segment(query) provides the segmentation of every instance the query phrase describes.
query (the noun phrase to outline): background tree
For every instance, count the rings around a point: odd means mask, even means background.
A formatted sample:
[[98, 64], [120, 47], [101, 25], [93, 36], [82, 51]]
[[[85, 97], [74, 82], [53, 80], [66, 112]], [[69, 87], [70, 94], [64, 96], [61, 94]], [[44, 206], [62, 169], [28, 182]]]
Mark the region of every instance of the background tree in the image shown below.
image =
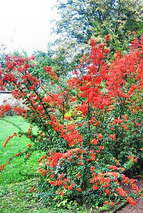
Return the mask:
[[[53, 43], [51, 47], [51, 45], [49, 42], [47, 53], [40, 51], [38, 51], [34, 52], [33, 56], [35, 57], [35, 65], [34, 69], [31, 69], [30, 72], [34, 75], [42, 80], [46, 80], [47, 76], [44, 69], [45, 66], [51, 66], [54, 71], [56, 71], [56, 74], [59, 76], [61, 76], [65, 72], [66, 74], [69, 64], [65, 57], [66, 57], [65, 50], [62, 46], [59, 46], [56, 50]], [[57, 44], [57, 41], [56, 42]], [[64, 69], [64, 72], [63, 71]]]
[[60, 14], [61, 18], [60, 20], [56, 21], [56, 28], [55, 32], [58, 34], [62, 34], [62, 37], [69, 37], [79, 43], [88, 43], [89, 39], [93, 36], [104, 36], [112, 31], [120, 40], [124, 38], [130, 34], [133, 30], [137, 31], [140, 30], [143, 25], [143, 5], [141, 0], [137, 1], [137, 0], [82, 0], [57, 0], [58, 4], [57, 5], [58, 14]]
[[111, 34], [111, 41], [110, 48], [113, 55], [117, 49], [122, 51], [126, 50], [131, 39], [131, 35], [134, 30], [140, 33], [143, 27], [143, 4], [141, 0], [78, 0], [57, 0], [57, 6], [56, 6], [60, 19], [56, 21], [56, 28], [52, 31], [60, 36], [53, 45], [56, 51], [55, 52], [58, 63], [60, 59], [59, 54], [62, 58], [66, 58], [69, 65], [69, 69], [63, 67], [63, 72], [67, 72], [68, 70], [72, 70], [73, 64], [78, 64], [82, 54], [88, 50], [89, 46], [89, 41], [91, 37], [95, 38], [97, 42], [103, 42], [103, 40], [107, 34]]

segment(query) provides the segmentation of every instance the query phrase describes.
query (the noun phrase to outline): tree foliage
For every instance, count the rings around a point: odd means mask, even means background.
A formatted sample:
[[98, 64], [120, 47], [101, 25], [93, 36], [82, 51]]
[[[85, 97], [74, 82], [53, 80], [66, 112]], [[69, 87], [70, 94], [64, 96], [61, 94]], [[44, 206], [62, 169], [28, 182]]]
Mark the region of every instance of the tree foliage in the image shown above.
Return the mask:
[[143, 18], [142, 20], [143, 12], [143, 6], [140, 1], [130, 0], [72, 0], [58, 0], [58, 4], [57, 6], [58, 12], [61, 16], [60, 20], [56, 22], [57, 26], [56, 31], [57, 34], [62, 34], [66, 39], [66, 36], [69, 37], [79, 43], [88, 43], [89, 39], [93, 36], [105, 37], [105, 35], [112, 32], [116, 36], [117, 36], [120, 41], [124, 40], [124, 38], [129, 36], [133, 30], [138, 31], [143, 25]]
[[52, 48], [49, 42], [47, 53], [40, 51], [38, 51], [34, 52], [33, 56], [35, 57], [35, 65], [34, 69], [31, 69], [31, 73], [35, 76], [41, 79], [45, 80], [47, 77], [43, 68], [45, 66], [51, 66], [54, 71], [56, 71], [56, 73], [59, 77], [60, 76], [66, 73], [68, 69], [69, 64], [66, 58], [65, 51], [60, 45], [58, 49], [54, 49], [53, 45]]
[[89, 41], [91, 37], [95, 38], [97, 42], [102, 42], [107, 34], [111, 35], [110, 49], [113, 56], [116, 50], [126, 50], [128, 47], [129, 41], [132, 40], [131, 34], [134, 31], [140, 32], [143, 27], [143, 4], [141, 0], [78, 0], [57, 0], [57, 4], [56, 8], [61, 18], [56, 21], [56, 26], [53, 32], [59, 35], [59, 39], [53, 44], [58, 53], [66, 58], [66, 60], [68, 56], [68, 63], [72, 66], [69, 66], [69, 70], [72, 70], [73, 66], [79, 63], [79, 59], [84, 52], [86, 52], [89, 47]]

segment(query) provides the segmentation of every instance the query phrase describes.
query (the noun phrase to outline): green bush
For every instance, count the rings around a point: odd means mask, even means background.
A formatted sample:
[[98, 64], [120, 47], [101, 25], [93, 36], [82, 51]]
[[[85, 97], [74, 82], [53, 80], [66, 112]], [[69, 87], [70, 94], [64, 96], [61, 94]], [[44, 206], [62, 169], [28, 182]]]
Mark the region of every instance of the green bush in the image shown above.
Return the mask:
[[[106, 209], [113, 205], [121, 199], [126, 200], [135, 206], [136, 202], [132, 196], [123, 189], [123, 184], [129, 184], [138, 193], [140, 192], [135, 183], [135, 179], [130, 179], [124, 175], [126, 170], [131, 168], [134, 164], [138, 163], [139, 168], [142, 168], [142, 102], [143, 78], [142, 71], [143, 61], [142, 57], [143, 51], [143, 37], [140, 42], [135, 38], [129, 53], [123, 57], [118, 51], [115, 60], [110, 64], [106, 64], [106, 55], [110, 53], [105, 44], [98, 44], [91, 38], [91, 51], [88, 58], [84, 56], [81, 60], [81, 64], [77, 67], [71, 78], [63, 85], [53, 70], [49, 67], [44, 68], [46, 73], [51, 80], [51, 84], [54, 85], [55, 91], [52, 92], [47, 89], [46, 85], [40, 84], [40, 80], [30, 74], [27, 70], [33, 66], [31, 59], [25, 58], [18, 58], [15, 56], [7, 56], [6, 61], [6, 69], [1, 71], [1, 89], [10, 84], [13, 86], [13, 94], [15, 98], [22, 99], [27, 109], [18, 108], [14, 108], [17, 113], [25, 118], [31, 125], [27, 132], [20, 132], [19, 135], [25, 135], [30, 139], [32, 143], [28, 145], [28, 150], [24, 152], [24, 155], [28, 154], [30, 155], [36, 150], [44, 151], [46, 154], [39, 159], [39, 171], [41, 175], [41, 184], [39, 184], [39, 190], [41, 198], [49, 205], [63, 206], [75, 201], [79, 203], [84, 202], [102, 209]], [[1, 106], [1, 115], [2, 117], [7, 109]], [[14, 135], [11, 135], [3, 146], [6, 146], [8, 142]], [[18, 153], [17, 156], [23, 155], [23, 153]], [[38, 131], [33, 131], [36, 126]], [[1, 170], [6, 166], [1, 165]], [[8, 110], [12, 108], [9, 106]]]

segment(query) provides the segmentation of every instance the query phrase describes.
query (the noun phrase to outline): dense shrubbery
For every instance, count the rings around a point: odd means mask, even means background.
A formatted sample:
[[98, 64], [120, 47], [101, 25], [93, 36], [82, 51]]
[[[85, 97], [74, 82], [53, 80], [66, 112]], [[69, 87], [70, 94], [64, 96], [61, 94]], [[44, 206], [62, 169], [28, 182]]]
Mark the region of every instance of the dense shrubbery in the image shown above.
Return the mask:
[[[44, 67], [46, 74], [54, 88], [55, 92], [49, 91], [46, 84], [41, 86], [40, 80], [30, 74], [27, 69], [34, 67], [32, 62], [33, 58], [22, 58], [14, 56], [7, 56], [5, 60], [6, 68], [0, 72], [1, 76], [1, 90], [10, 85], [13, 87], [13, 94], [15, 98], [21, 99], [26, 106], [26, 109], [18, 108], [13, 109], [19, 114], [23, 116], [30, 123], [30, 127], [26, 133], [19, 132], [19, 136], [25, 134], [31, 140], [31, 144], [28, 144], [28, 148], [25, 152], [28, 159], [34, 150], [45, 151], [46, 154], [39, 159], [41, 178], [41, 183], [38, 190], [43, 192], [40, 194], [47, 204], [54, 202], [58, 205], [71, 201], [90, 203], [100, 207], [102, 209], [113, 205], [121, 198], [134, 205], [137, 203], [123, 188], [123, 184], [129, 184], [139, 194], [139, 190], [134, 179], [129, 179], [126, 175], [126, 170], [137, 169], [142, 169], [143, 156], [142, 152], [143, 148], [142, 139], [143, 131], [142, 124], [143, 99], [142, 95], [143, 87], [143, 37], [139, 43], [136, 37], [133, 41], [128, 54], [124, 56], [117, 52], [115, 60], [109, 64], [106, 63], [106, 56], [111, 52], [106, 48], [106, 43], [98, 45], [92, 38], [91, 43], [91, 51], [88, 57], [83, 56], [79, 65], [71, 78], [67, 80], [66, 84], [62, 84], [55, 72], [49, 67]], [[12, 107], [9, 106], [1, 106], [1, 116]], [[37, 133], [32, 132], [34, 125], [38, 127]], [[1, 170], [6, 166], [1, 165]], [[8, 143], [9, 137], [4, 146]], [[110, 37], [106, 36], [106, 41]], [[16, 155], [21, 155], [24, 153], [19, 153]]]

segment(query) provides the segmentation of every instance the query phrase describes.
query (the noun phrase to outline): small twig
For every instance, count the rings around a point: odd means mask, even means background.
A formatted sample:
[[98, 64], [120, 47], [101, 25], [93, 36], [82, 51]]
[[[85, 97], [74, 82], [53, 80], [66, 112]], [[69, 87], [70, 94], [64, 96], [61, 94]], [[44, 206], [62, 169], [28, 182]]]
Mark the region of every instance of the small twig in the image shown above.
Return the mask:
[[4, 121], [9, 123], [16, 127], [21, 131], [24, 133], [24, 132], [19, 126], [14, 123], [3, 118], [0, 120], [4, 120]]

